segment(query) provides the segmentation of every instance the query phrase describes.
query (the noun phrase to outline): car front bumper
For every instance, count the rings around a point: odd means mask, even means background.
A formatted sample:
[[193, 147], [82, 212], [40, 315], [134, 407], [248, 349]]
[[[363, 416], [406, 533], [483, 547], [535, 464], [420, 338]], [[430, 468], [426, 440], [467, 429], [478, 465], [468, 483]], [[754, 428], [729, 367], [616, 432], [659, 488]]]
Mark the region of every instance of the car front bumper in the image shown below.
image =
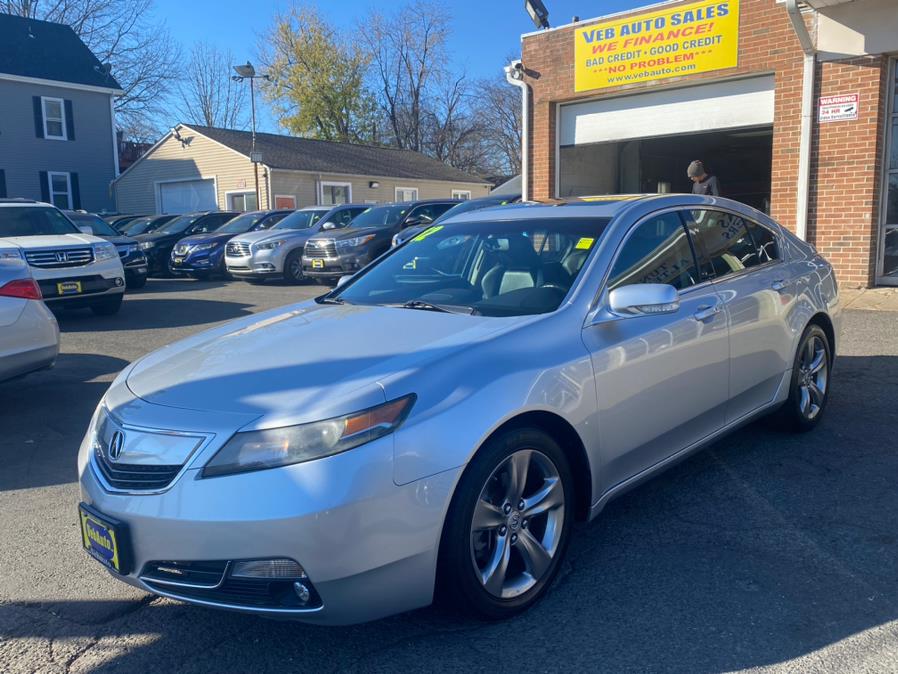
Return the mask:
[[[95, 300], [124, 293], [126, 284], [125, 271], [118, 257], [82, 267], [70, 267], [51, 269], [32, 267], [32, 274], [39, 285], [45, 302], [52, 307], [69, 306], [73, 307], [90, 305]], [[81, 292], [69, 294], [60, 294], [59, 283], [77, 282], [81, 284]]]
[[282, 245], [275, 249], [253, 250], [250, 255], [237, 257], [231, 256], [225, 256], [225, 265], [228, 273], [237, 278], [261, 278], [278, 277], [283, 275], [285, 260], [289, 251], [287, 246]]
[[[195, 604], [321, 624], [353, 624], [424, 606], [432, 601], [440, 534], [451, 494], [461, 469], [455, 469], [397, 487], [393, 480], [393, 438], [389, 436], [335, 456], [286, 467], [202, 480], [201, 467], [228, 437], [201, 450], [186, 469], [163, 493], [112, 493], [102, 485], [90, 446], [90, 430], [80, 449], [78, 465], [82, 500], [101, 514], [124, 522], [129, 528], [131, 564], [129, 575], [115, 577], [144, 590]], [[253, 605], [209, 596], [199, 599], [191, 590], [169, 585], [161, 588], [143, 573], [149, 562], [267, 559], [288, 558], [303, 566], [320, 602], [311, 608], [283, 608]]]
[[303, 274], [309, 278], [337, 279], [345, 275], [350, 275], [356, 273], [370, 262], [370, 255], [366, 253], [347, 253], [332, 257], [315, 257], [303, 256], [302, 261]]
[[221, 270], [223, 257], [222, 250], [203, 251], [189, 254], [183, 256], [173, 253], [169, 262], [169, 269], [173, 274], [200, 273], [210, 274]]

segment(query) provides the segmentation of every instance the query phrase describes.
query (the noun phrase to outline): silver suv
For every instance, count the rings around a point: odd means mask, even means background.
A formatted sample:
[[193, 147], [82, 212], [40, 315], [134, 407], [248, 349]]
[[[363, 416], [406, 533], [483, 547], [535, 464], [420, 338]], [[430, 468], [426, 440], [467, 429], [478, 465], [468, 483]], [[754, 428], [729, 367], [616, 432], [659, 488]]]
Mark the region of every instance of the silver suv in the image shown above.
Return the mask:
[[225, 262], [227, 270], [233, 277], [253, 282], [261, 282], [269, 278], [282, 279], [292, 283], [303, 281], [302, 256], [306, 241], [315, 234], [321, 231], [346, 227], [357, 216], [371, 207], [364, 204], [343, 204], [336, 206], [317, 206], [303, 208], [287, 216], [270, 229], [239, 235], [228, 242], [225, 251]]

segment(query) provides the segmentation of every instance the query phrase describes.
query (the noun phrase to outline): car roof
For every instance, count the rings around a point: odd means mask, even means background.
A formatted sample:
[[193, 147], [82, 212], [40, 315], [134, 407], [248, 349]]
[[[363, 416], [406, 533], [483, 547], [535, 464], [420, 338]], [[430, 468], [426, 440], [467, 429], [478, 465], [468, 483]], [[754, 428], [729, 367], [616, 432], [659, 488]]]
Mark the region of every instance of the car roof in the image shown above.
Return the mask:
[[0, 198], [0, 207], [24, 206], [27, 207], [55, 207], [51, 204], [23, 198]]

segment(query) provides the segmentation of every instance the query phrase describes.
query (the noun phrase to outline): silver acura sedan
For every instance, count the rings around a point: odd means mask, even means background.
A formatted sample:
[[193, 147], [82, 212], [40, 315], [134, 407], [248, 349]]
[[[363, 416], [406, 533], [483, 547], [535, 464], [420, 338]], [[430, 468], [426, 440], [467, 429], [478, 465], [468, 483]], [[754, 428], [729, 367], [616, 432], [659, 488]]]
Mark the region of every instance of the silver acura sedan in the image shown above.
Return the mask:
[[91, 420], [78, 460], [83, 502], [79, 507], [83, 547], [119, 579], [153, 593], [203, 605], [329, 624], [360, 622], [427, 605], [437, 596], [487, 618], [509, 617], [531, 606], [547, 591], [562, 562], [574, 521], [595, 518], [609, 500], [742, 424], [770, 412], [786, 430], [814, 429], [825, 412], [840, 321], [838, 290], [832, 268], [816, 251], [760, 212], [723, 198], [667, 195], [614, 197], [554, 205], [524, 205], [462, 215], [425, 230], [318, 299], [247, 317], [168, 346], [130, 365], [113, 383]]

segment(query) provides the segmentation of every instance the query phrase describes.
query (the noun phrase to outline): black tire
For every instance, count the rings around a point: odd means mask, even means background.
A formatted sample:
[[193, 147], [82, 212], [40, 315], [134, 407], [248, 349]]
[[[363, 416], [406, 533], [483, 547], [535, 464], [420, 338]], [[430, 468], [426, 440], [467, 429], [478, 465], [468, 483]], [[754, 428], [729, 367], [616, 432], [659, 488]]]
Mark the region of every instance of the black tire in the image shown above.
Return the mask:
[[[466, 468], [453, 497], [442, 534], [438, 570], [438, 599], [464, 612], [489, 620], [505, 619], [527, 610], [545, 594], [560, 569], [567, 546], [574, 515], [574, 484], [568, 460], [562, 449], [548, 434], [536, 428], [517, 428], [501, 433], [486, 443]], [[529, 453], [542, 464], [545, 458], [554, 469], [561, 487], [562, 502], [545, 513], [534, 515], [530, 524], [520, 506], [508, 511], [508, 504], [494, 503], [491, 515], [508, 517], [507, 522], [496, 529], [481, 527], [476, 530], [473, 521], [475, 510], [484, 503], [481, 497], [495, 486], [497, 493], [508, 489], [496, 475], [513, 455], [521, 456], [522, 450], [536, 450]], [[515, 586], [515, 574], [525, 582], [516, 596], [503, 597], [487, 590], [478, 556], [484, 554], [495, 559], [500, 540], [506, 536], [513, 544], [508, 549], [505, 579], [511, 574], [510, 585]], [[525, 559], [536, 559], [522, 552], [536, 540], [549, 537], [549, 517], [557, 517], [553, 529], [559, 532], [549, 561], [533, 585], [523, 571], [529, 568]], [[531, 462], [524, 497], [549, 482], [539, 480], [539, 472]], [[486, 549], [477, 550], [479, 544], [485, 545]], [[506, 591], [504, 584], [500, 584], [502, 594]], [[497, 501], [508, 499], [507, 493]], [[526, 534], [527, 546], [522, 545]], [[514, 519], [516, 513], [522, 517]]]
[[121, 307], [123, 300], [123, 294], [119, 294], [114, 297], [104, 299], [90, 305], [91, 310], [95, 315], [102, 316], [109, 316], [117, 314]]
[[302, 283], [305, 279], [302, 270], [302, 250], [296, 250], [289, 253], [284, 263], [283, 279], [287, 282], [293, 284], [297, 284]]
[[133, 277], [129, 280], [127, 282], [126, 286], [128, 290], [140, 289], [146, 286], [147, 280], [147, 276], [136, 276], [138, 277]]
[[[783, 430], [794, 432], [806, 432], [815, 428], [823, 416], [829, 398], [831, 370], [833, 360], [830, 342], [824, 330], [816, 324], [811, 324], [805, 330], [799, 342], [793, 365], [788, 399], [772, 417], [775, 426]], [[812, 350], [816, 356], [822, 355], [822, 361], [818, 364], [811, 354]], [[810, 372], [816, 364], [822, 367], [814, 373]], [[821, 372], [823, 377], [823, 385], [819, 384]]]

